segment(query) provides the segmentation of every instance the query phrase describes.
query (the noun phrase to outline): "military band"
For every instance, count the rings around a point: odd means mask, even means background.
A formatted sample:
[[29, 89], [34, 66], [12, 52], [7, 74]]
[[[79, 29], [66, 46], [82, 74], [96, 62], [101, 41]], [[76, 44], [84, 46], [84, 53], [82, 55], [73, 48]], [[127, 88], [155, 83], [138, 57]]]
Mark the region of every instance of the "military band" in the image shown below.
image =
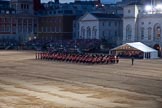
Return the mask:
[[37, 58], [35, 59], [48, 60], [58, 61], [67, 62], [76, 63], [91, 64], [114, 64], [119, 63], [119, 57], [114, 55], [97, 54], [86, 54], [88, 53], [83, 54], [73, 53], [75, 54], [67, 53], [53, 52], [55, 53], [42, 52], [44, 53], [36, 53], [35, 57]]

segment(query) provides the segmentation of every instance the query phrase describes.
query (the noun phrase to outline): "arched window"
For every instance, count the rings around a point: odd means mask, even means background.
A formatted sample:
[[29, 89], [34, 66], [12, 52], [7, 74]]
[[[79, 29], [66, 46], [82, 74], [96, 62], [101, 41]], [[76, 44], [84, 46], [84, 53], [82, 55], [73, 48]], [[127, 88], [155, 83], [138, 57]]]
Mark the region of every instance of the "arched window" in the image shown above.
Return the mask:
[[151, 40], [152, 36], [152, 28], [150, 26], [148, 29], [148, 40]]
[[157, 40], [161, 38], [161, 29], [160, 24], [155, 24], [154, 29], [154, 40]]
[[132, 30], [131, 25], [127, 25], [126, 28], [126, 40], [131, 40], [132, 32]]
[[83, 27], [81, 27], [81, 38], [85, 38], [85, 28]]
[[91, 37], [91, 31], [90, 27], [87, 27], [87, 39], [90, 39]]
[[96, 26], [94, 26], [92, 32], [92, 38], [94, 39], [98, 38], [96, 37], [97, 35], [97, 31]]
[[144, 28], [142, 26], [141, 31], [141, 40], [145, 39], [144, 38]]
[[159, 38], [161, 35], [161, 29], [162, 28], [158, 27], [156, 29], [156, 36]]

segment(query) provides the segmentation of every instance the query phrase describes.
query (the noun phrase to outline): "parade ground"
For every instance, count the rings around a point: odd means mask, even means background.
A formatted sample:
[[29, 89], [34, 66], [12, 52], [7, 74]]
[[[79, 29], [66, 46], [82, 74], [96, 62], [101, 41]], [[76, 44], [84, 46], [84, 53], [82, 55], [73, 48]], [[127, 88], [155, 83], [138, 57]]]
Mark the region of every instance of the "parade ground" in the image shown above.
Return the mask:
[[144, 60], [134, 60], [134, 65], [131, 64], [131, 59], [120, 59], [118, 64], [100, 64], [94, 65], [80, 64], [43, 60], [35, 60], [35, 52], [31, 51], [0, 51], [0, 108], [162, 108], [162, 59]]

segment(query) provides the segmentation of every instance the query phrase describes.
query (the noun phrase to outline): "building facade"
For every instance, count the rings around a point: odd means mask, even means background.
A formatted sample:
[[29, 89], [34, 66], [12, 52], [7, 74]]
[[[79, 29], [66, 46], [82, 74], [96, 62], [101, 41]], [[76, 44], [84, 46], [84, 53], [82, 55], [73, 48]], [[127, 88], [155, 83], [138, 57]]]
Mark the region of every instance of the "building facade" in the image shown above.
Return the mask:
[[0, 10], [0, 40], [15, 40], [20, 42], [21, 43], [22, 43], [29, 40], [36, 35], [37, 35], [37, 17], [34, 16], [33, 3], [31, 0], [11, 0], [8, 5], [10, 6], [6, 7], [2, 7]]
[[[81, 16], [85, 14], [85, 12], [101, 11], [106, 13], [106, 11], [112, 9], [109, 13], [110, 14], [116, 14], [116, 13], [112, 7], [107, 8], [102, 4], [101, 4], [100, 0], [96, 1], [76, 1], [68, 4], [64, 3], [60, 5], [59, 0], [55, 0], [55, 2], [50, 1], [50, 2], [42, 4], [41, 5], [40, 0], [12, 0], [8, 1], [0, 1], [0, 27], [1, 25], [0, 32], [0, 40], [2, 40], [13, 39], [18, 41], [21, 43], [23, 43], [34, 38], [49, 39], [68, 39], [77, 38], [79, 35], [79, 23], [77, 19]], [[103, 38], [108, 39], [107, 33], [106, 32], [108, 31], [103, 31], [99, 30], [99, 32], [96, 32], [99, 37], [95, 37], [98, 38]], [[116, 30], [115, 34], [123, 34], [117, 30]], [[110, 35], [114, 34], [114, 31], [110, 31]], [[101, 26], [101, 24], [100, 24], [96, 26]], [[98, 19], [96, 15], [95, 17]], [[103, 29], [107, 29], [105, 28], [103, 27]]]
[[46, 40], [55, 40], [68, 39], [72, 39], [73, 32], [72, 28], [73, 24], [73, 19], [74, 21], [75, 16], [71, 15], [60, 15], [62, 14], [58, 15], [44, 16], [39, 17], [38, 20], [38, 33], [37, 37], [43, 40], [43, 39]]
[[117, 15], [112, 14], [98, 13], [88, 13], [86, 14], [80, 18], [79, 23], [79, 34], [78, 38], [81, 39], [103, 39], [107, 40], [111, 43], [117, 45], [121, 44], [120, 42], [122, 41], [120, 41], [122, 38], [122, 18]]
[[162, 13], [161, 9], [152, 10], [147, 10], [145, 6], [143, 5], [139, 5], [134, 4], [124, 7], [123, 30], [123, 43], [139, 41], [145, 44], [158, 50], [159, 50], [159, 53], [161, 53], [162, 39]]
[[143, 4], [151, 4], [152, 1], [152, 4], [158, 4], [162, 2], [161, 0], [123, 0], [121, 1], [125, 4], [128, 4], [136, 2], [139, 2]]

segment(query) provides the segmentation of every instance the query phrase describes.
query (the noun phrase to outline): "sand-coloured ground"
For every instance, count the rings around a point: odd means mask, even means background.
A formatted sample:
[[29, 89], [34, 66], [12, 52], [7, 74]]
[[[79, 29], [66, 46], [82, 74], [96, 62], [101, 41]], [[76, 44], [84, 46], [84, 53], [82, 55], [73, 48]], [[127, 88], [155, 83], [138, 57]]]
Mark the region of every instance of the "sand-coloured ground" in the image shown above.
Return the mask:
[[162, 59], [150, 60], [135, 60], [134, 66], [131, 66], [131, 59], [121, 59], [119, 64], [99, 65], [93, 65], [77, 64], [60, 62], [43, 60], [35, 60], [35, 52], [29, 51], [0, 51], [0, 108], [162, 108]]

